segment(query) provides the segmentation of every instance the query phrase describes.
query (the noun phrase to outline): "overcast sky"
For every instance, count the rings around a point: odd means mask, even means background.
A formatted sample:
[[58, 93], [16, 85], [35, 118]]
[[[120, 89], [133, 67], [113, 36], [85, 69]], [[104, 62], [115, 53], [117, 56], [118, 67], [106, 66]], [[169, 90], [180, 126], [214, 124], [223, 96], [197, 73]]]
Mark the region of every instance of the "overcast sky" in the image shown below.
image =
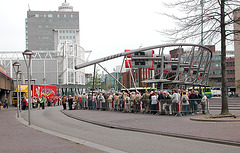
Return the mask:
[[[164, 44], [166, 38], [156, 31], [174, 27], [168, 18], [157, 13], [162, 13], [170, 11], [161, 3], [165, 1], [157, 0], [66, 0], [73, 7], [74, 11], [79, 11], [80, 29], [80, 45], [86, 50], [92, 50], [89, 60], [91, 60], [110, 55], [123, 52], [126, 49], [135, 49], [141, 46], [145, 47], [153, 45]], [[28, 5], [32, 11], [57, 11], [59, 6], [65, 1], [63, 0], [5, 0], [1, 2], [0, 12], [1, 24], [0, 32], [1, 34], [1, 41], [0, 50], [18, 50], [25, 51], [25, 19], [27, 15]], [[113, 61], [102, 63], [111, 73], [114, 66], [122, 64], [122, 58]], [[92, 72], [92, 67], [86, 68], [86, 72]]]

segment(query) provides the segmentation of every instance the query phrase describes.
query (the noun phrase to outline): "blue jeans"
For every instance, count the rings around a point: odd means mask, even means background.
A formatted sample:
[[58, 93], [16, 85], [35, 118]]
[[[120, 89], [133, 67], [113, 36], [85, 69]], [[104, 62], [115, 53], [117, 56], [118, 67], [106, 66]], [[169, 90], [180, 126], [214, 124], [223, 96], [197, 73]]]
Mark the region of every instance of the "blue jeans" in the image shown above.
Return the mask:
[[189, 104], [191, 104], [192, 112], [193, 113], [197, 112], [198, 109], [198, 105], [197, 101], [193, 101]]
[[188, 105], [182, 105], [182, 110], [183, 110], [182, 114], [185, 115], [183, 114], [187, 115], [188, 109]]
[[171, 104], [173, 105], [172, 106], [173, 114], [176, 114], [177, 112], [177, 103], [175, 102]]
[[92, 109], [95, 110], [96, 108], [95, 101], [92, 101]]

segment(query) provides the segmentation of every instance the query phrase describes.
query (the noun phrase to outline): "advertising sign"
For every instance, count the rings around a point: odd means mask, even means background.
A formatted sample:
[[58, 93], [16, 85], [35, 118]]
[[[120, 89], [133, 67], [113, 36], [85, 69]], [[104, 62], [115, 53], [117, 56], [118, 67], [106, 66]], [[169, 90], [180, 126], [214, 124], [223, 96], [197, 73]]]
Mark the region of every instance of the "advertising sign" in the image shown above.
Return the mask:
[[33, 85], [33, 97], [40, 97], [44, 96], [51, 97], [55, 97], [57, 93], [57, 88], [56, 86], [52, 86], [46, 85], [47, 86], [43, 85]]

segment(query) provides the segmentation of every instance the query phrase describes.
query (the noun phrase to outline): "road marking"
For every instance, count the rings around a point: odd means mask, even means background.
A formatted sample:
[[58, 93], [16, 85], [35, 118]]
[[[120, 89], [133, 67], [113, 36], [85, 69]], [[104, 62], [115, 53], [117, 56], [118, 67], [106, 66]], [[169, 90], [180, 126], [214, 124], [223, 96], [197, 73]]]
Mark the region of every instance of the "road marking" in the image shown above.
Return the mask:
[[33, 125], [34, 124], [29, 125], [27, 121], [24, 120], [21, 116], [21, 114], [19, 118], [18, 118], [16, 114], [16, 119], [24, 125], [31, 128], [42, 132], [47, 133], [51, 135], [55, 136], [72, 141], [76, 143], [77, 143], [93, 148], [103, 151], [111, 153], [113, 152], [116, 153], [126, 153], [126, 152], [112, 148], [98, 144], [92, 142], [77, 138], [63, 134], [56, 132], [43, 128]]

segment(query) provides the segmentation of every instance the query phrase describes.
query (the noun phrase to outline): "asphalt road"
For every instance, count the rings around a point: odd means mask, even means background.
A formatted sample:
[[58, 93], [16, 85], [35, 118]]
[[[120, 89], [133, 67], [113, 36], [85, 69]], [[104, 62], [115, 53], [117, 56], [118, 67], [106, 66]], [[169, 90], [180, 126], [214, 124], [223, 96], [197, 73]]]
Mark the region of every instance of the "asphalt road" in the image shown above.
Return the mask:
[[[157, 153], [162, 152], [160, 153], [179, 152], [177, 153], [185, 152], [217, 152], [221, 153], [230, 152], [240, 152], [240, 147], [219, 144], [197, 141], [163, 136], [136, 132], [121, 130], [107, 128], [83, 122], [70, 118], [66, 116], [60, 112], [61, 107], [54, 107], [43, 110], [35, 110], [31, 111], [32, 124], [49, 130], [81, 139], [112, 148], [126, 152], [137, 153], [147, 153], [145, 152]], [[27, 113], [23, 113], [22, 117], [27, 120]]]

